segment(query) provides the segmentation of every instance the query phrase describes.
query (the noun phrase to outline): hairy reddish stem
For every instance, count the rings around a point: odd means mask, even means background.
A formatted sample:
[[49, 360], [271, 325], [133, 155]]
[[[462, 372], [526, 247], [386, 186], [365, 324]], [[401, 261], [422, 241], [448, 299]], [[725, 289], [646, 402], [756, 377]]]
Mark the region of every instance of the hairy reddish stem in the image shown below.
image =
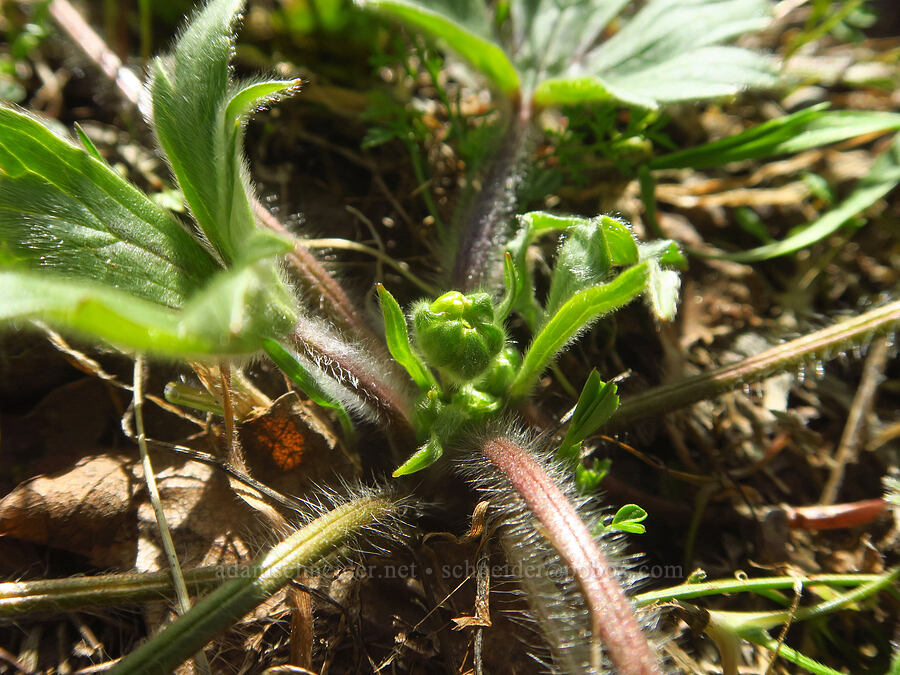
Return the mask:
[[[321, 308], [337, 327], [350, 335], [367, 339], [372, 344], [380, 345], [381, 341], [375, 334], [356, 305], [350, 299], [340, 285], [310, 250], [299, 241], [295, 241], [293, 250], [285, 257], [296, 273], [303, 291], [309, 298], [318, 298]], [[259, 221], [269, 229], [285, 235], [292, 236], [284, 225], [258, 201], [254, 201], [254, 212]]]
[[571, 503], [527, 450], [508, 438], [500, 437], [488, 441], [482, 448], [482, 453], [510, 482], [542, 525], [549, 540], [560, 556], [571, 568], [584, 594], [590, 614], [595, 645], [592, 650], [593, 667], [596, 671], [599, 666], [599, 641], [605, 647], [614, 666], [620, 675], [647, 675], [660, 673], [656, 658], [611, 567]]
[[[371, 367], [372, 355], [365, 356], [353, 349], [349, 349], [331, 336], [323, 334], [321, 326], [302, 319], [295, 328], [294, 339], [298, 347], [318, 366], [331, 373], [338, 382], [344, 382], [348, 385], [375, 409], [381, 412], [397, 427], [397, 431], [412, 438], [412, 403], [405, 384], [385, 379], [385, 375], [390, 376], [390, 369], [383, 374]], [[388, 369], [392, 363], [384, 363]]]
[[876, 336], [890, 334], [900, 329], [900, 299], [856, 316], [840, 321], [831, 326], [794, 340], [779, 345], [736, 363], [725, 365], [705, 373], [663, 385], [625, 400], [604, 428], [607, 432], [621, 429], [638, 420], [656, 417], [703, 400], [732, 391], [746, 384], [760, 381], [780, 372], [799, 367], [808, 362], [829, 359], [854, 345], [864, 344]]
[[482, 186], [466, 215], [457, 250], [451, 278], [451, 288], [469, 292], [487, 285], [495, 269], [503, 270], [499, 255], [508, 220], [515, 210], [516, 195], [521, 179], [520, 171], [531, 125], [531, 108], [526, 104], [517, 104], [504, 137], [485, 175]]

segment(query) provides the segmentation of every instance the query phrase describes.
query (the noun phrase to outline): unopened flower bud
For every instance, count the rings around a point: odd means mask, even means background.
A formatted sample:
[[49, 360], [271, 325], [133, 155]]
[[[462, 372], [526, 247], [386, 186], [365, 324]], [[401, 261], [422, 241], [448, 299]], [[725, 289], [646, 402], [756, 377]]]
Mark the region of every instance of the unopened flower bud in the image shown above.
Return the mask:
[[505, 340], [503, 330], [494, 323], [494, 307], [487, 293], [475, 293], [468, 295], [453, 291], [444, 294], [429, 305], [423, 305], [415, 310], [413, 320], [418, 345], [431, 365], [444, 369], [462, 380], [470, 380], [483, 373], [503, 347]]

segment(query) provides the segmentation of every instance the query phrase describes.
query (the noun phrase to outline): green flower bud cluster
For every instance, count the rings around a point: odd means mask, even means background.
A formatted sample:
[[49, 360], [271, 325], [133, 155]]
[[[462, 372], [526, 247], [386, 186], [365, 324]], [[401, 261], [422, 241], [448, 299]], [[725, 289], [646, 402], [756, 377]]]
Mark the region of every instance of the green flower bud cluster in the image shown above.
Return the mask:
[[466, 295], [457, 291], [452, 291], [442, 295], [429, 305], [424, 303], [414, 309], [413, 321], [418, 347], [431, 365], [442, 369], [460, 381], [471, 381], [484, 373], [503, 348], [505, 341], [504, 330], [496, 324], [494, 307], [489, 294], [480, 292]]

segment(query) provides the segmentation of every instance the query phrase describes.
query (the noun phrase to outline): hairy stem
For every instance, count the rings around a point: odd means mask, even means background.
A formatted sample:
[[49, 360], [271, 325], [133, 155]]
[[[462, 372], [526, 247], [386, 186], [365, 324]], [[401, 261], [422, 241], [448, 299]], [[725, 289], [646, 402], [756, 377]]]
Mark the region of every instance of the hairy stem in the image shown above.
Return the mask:
[[736, 363], [723, 366], [706, 373], [667, 384], [630, 398], [622, 404], [606, 426], [606, 431], [624, 428], [638, 420], [654, 417], [736, 389], [744, 385], [762, 380], [780, 372], [798, 367], [810, 361], [827, 360], [855, 345], [862, 345], [877, 336], [896, 332], [900, 324], [900, 301], [895, 301], [849, 319], [843, 320], [829, 327], [777, 346]]
[[624, 675], [644, 675], [660, 672], [657, 660], [610, 565], [569, 500], [527, 450], [509, 438], [497, 437], [483, 444], [482, 453], [512, 485], [544, 528], [544, 534], [572, 571], [582, 590], [590, 614], [594, 643], [592, 650], [592, 667], [599, 673], [601, 642], [618, 672]]
[[531, 129], [531, 110], [528, 104], [516, 103], [508, 128], [487, 171], [481, 188], [467, 212], [459, 241], [451, 277], [451, 288], [469, 292], [489, 284], [494, 269], [504, 269], [499, 262], [505, 232], [516, 205], [516, 193], [521, 182], [521, 169], [528, 143], [528, 136]]
[[[380, 340], [376, 335], [357, 306], [352, 302], [338, 282], [334, 279], [324, 266], [303, 243], [295, 239], [294, 248], [286, 255], [286, 260], [295, 272], [302, 291], [308, 298], [316, 299], [320, 308], [337, 327], [348, 334], [364, 338], [373, 344], [380, 344]], [[292, 236], [284, 225], [261, 204], [255, 200], [254, 209], [257, 219], [268, 228], [281, 234]]]
[[[371, 354], [364, 354], [352, 346], [324, 333], [322, 326], [302, 320], [298, 324], [294, 334], [295, 343], [312, 362], [362, 398], [373, 408], [382, 413], [403, 433], [412, 432], [412, 403], [409, 394], [400, 377], [395, 378], [392, 368], [394, 362], [389, 356], [380, 361]], [[382, 366], [382, 373], [372, 366], [374, 362]]]
[[192, 610], [178, 619], [117, 664], [112, 673], [169, 673], [203, 646], [285, 585], [305, 567], [313, 565], [334, 551], [362, 529], [372, 526], [390, 516], [395, 508], [394, 501], [382, 496], [369, 496], [350, 501], [324, 514], [290, 536], [246, 569], [247, 575], [228, 582], [196, 604]]
[[[174, 598], [175, 590], [170, 571], [151, 573], [131, 573], [0, 583], [0, 620], [13, 619], [30, 615], [55, 613], [92, 607], [113, 606], [150, 601], [159, 601]], [[217, 587], [228, 574], [240, 574], [244, 568], [203, 567], [185, 571], [183, 577], [190, 592], [199, 593]]]

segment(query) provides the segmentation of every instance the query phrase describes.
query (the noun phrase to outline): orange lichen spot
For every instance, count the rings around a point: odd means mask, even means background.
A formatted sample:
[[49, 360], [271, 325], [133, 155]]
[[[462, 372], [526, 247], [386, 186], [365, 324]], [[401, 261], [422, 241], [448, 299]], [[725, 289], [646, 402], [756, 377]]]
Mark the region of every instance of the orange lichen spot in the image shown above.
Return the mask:
[[258, 442], [270, 452], [273, 460], [278, 467], [284, 470], [292, 469], [300, 464], [303, 454], [306, 439], [304, 434], [292, 418], [274, 414], [269, 414], [255, 420], [254, 429]]

